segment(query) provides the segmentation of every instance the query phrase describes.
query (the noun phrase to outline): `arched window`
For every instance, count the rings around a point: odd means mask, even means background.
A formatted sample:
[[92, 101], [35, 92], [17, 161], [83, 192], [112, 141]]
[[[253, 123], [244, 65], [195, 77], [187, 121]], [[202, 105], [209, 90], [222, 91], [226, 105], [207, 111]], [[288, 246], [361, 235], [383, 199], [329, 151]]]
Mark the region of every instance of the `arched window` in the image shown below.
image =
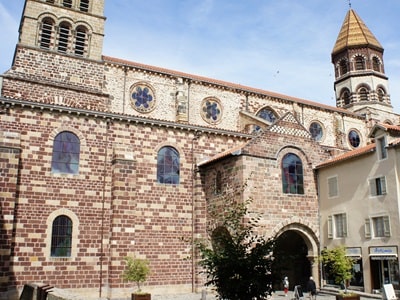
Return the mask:
[[72, 8], [72, 0], [63, 0], [62, 2], [63, 6], [68, 8]]
[[54, 219], [52, 226], [51, 241], [51, 257], [71, 257], [72, 233], [72, 221], [68, 216], [64, 215], [60, 215]]
[[85, 53], [87, 48], [87, 31], [85, 27], [81, 26], [80, 26], [76, 29], [75, 40], [75, 47], [74, 51], [75, 55], [82, 56], [84, 56]]
[[89, 8], [89, 0], [80, 0], [80, 4], [79, 7], [80, 11], [84, 12], [88, 12]]
[[349, 134], [348, 135], [349, 142], [352, 147], [355, 148], [359, 147], [360, 143], [360, 137], [359, 133], [355, 130], [350, 130]]
[[80, 142], [78, 137], [72, 132], [65, 131], [60, 133], [55, 137], [53, 145], [52, 166], [52, 172], [57, 173], [78, 174], [79, 168], [80, 146]]
[[312, 137], [315, 141], [320, 141], [322, 139], [323, 135], [323, 130], [321, 124], [318, 122], [312, 122], [310, 125], [309, 130]]
[[369, 92], [368, 92], [367, 88], [363, 87], [359, 89], [359, 93], [360, 101], [368, 101], [368, 96]]
[[50, 18], [46, 18], [42, 20], [40, 34], [39, 40], [39, 44], [40, 48], [46, 49], [50, 49], [52, 43], [54, 26], [54, 21]]
[[346, 105], [350, 104], [350, 93], [348, 89], [346, 89], [342, 92], [341, 98], [343, 101], [345, 106]]
[[348, 71], [348, 65], [346, 60], [344, 59], [342, 59], [339, 64], [340, 76], [346, 74]]
[[360, 56], [357, 56], [355, 59], [355, 69], [358, 70], [365, 70], [365, 61], [364, 57]]
[[283, 157], [282, 164], [282, 173], [283, 193], [292, 194], [304, 194], [303, 173], [302, 161], [298, 156], [292, 153], [288, 153]]
[[157, 160], [157, 182], [165, 184], [179, 184], [180, 174], [180, 160], [178, 151], [172, 147], [167, 146], [161, 148], [158, 153]]
[[381, 102], [385, 101], [384, 100], [385, 92], [382, 88], [378, 88], [377, 93], [378, 97], [378, 101]]
[[381, 72], [381, 64], [379, 58], [375, 56], [372, 60], [373, 68], [374, 71]]
[[63, 53], [67, 53], [70, 36], [71, 28], [69, 24], [65, 22], [62, 22], [59, 27], [58, 46], [58, 51]]

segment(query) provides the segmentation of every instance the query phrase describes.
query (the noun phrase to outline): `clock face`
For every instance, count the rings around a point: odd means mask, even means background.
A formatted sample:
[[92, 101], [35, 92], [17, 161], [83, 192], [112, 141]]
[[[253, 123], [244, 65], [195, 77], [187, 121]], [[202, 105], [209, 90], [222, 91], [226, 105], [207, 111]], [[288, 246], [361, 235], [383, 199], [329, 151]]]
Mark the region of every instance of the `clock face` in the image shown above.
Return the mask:
[[269, 122], [274, 123], [276, 120], [276, 116], [275, 114], [272, 110], [265, 108], [258, 112], [257, 116], [263, 119], [264, 119]]

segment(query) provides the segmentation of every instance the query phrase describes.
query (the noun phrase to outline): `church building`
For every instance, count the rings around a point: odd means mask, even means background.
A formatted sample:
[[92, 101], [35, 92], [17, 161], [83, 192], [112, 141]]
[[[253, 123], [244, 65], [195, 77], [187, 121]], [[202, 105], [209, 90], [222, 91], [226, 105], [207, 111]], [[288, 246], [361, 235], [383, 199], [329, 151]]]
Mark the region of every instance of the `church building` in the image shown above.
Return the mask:
[[104, 55], [103, 48], [105, 17], [103, 0], [26, 0], [23, 8], [18, 41], [11, 67], [0, 78], [0, 196], [1, 201], [0, 224], [0, 299], [17, 299], [24, 283], [41, 282], [78, 293], [89, 299], [127, 297], [133, 287], [120, 278], [125, 266], [123, 258], [130, 255], [150, 261], [151, 273], [143, 288], [153, 293], [176, 293], [202, 290], [204, 282], [194, 249], [181, 240], [208, 237], [209, 206], [233, 188], [247, 182], [248, 187], [241, 196], [243, 201], [252, 197], [250, 210], [261, 214], [260, 235], [276, 239], [280, 275], [287, 275], [291, 284], [301, 284], [310, 276], [321, 279], [318, 260], [321, 236], [327, 233], [320, 227], [319, 186], [316, 167], [336, 156], [365, 147], [373, 141], [370, 132], [376, 124], [399, 125], [399, 115], [393, 111], [384, 64], [383, 47], [353, 9], [348, 10], [331, 54], [335, 75], [336, 107], [273, 92]]

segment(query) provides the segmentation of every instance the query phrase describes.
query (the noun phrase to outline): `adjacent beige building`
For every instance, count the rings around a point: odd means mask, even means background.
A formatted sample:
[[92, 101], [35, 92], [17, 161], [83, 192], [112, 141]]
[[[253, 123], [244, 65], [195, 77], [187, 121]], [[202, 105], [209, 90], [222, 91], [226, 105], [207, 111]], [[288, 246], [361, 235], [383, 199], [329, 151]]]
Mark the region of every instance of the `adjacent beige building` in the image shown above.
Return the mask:
[[[386, 124], [377, 124], [371, 129], [370, 136], [374, 142], [361, 148], [336, 157], [317, 166], [316, 170], [319, 184], [319, 196], [321, 239], [321, 249], [345, 245], [348, 255], [355, 257], [354, 275], [350, 285], [355, 288], [359, 287], [368, 292], [378, 292], [383, 288], [383, 284], [392, 283], [395, 289], [399, 289], [399, 274], [398, 257], [400, 242], [400, 225], [399, 212], [400, 186], [399, 181], [400, 161], [399, 140], [400, 134], [400, 127]], [[324, 279], [330, 284], [329, 278]]]

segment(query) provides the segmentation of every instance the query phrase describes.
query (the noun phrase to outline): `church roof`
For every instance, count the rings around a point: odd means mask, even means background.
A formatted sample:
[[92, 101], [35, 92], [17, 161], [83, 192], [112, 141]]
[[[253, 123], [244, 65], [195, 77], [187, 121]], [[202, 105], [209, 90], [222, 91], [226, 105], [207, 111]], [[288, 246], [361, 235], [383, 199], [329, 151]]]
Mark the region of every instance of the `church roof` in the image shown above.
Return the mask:
[[383, 50], [383, 48], [379, 42], [355, 11], [352, 9], [350, 9], [347, 14], [345, 18], [342, 26], [333, 49], [332, 54], [335, 54], [349, 47], [368, 46], [374, 47]]

